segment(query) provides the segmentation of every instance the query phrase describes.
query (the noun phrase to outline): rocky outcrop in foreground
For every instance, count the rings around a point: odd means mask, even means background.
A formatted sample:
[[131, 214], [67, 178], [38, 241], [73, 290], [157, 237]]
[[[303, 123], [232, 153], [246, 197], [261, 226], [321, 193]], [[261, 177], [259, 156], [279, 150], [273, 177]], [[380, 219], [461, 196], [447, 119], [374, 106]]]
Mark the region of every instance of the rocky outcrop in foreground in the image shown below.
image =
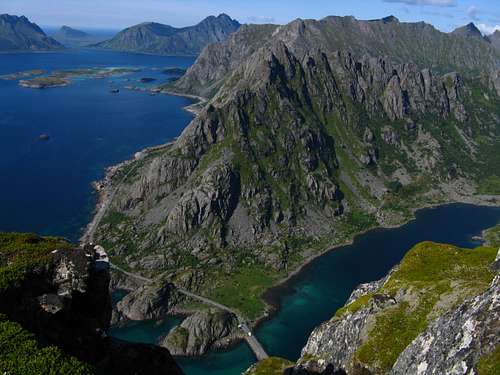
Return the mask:
[[[0, 372], [18, 374], [22, 365], [14, 361], [26, 356], [39, 359], [28, 366], [30, 374], [41, 373], [60, 374], [62, 370], [68, 373], [87, 374], [90, 370], [108, 374], [157, 374], [174, 375], [182, 373], [167, 350], [159, 347], [121, 342], [107, 337], [111, 316], [111, 303], [109, 291], [109, 265], [93, 247], [75, 247], [61, 239], [40, 237], [28, 234], [0, 233], [0, 335], [1, 339]], [[73, 369], [54, 367], [53, 360], [57, 364], [64, 359], [53, 359], [58, 352], [58, 356], [71, 356]], [[13, 335], [12, 329], [18, 330], [16, 324], [20, 325], [25, 332]], [[76, 367], [77, 360], [86, 365]], [[34, 346], [39, 346], [38, 353], [34, 354]], [[88, 368], [88, 371], [81, 372], [81, 368]]]
[[344, 307], [338, 310], [335, 317], [314, 330], [302, 352], [301, 358], [294, 369], [287, 370], [286, 374], [331, 374], [344, 372], [348, 374], [473, 374], [497, 350], [500, 343], [500, 282], [499, 269], [496, 265], [500, 255], [495, 248], [459, 249], [446, 245], [423, 243], [411, 250], [389, 276], [380, 281], [364, 285], [357, 289]]

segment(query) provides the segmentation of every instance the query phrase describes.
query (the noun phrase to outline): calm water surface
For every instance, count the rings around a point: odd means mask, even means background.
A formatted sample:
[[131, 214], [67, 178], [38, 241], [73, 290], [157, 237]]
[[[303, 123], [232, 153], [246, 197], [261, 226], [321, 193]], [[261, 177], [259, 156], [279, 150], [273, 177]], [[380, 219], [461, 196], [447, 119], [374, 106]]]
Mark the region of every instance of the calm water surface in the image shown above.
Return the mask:
[[[141, 69], [139, 73], [103, 79], [76, 79], [72, 85], [66, 87], [35, 90], [19, 87], [16, 81], [0, 81], [0, 231], [29, 231], [44, 234], [61, 235], [76, 241], [80, 235], [82, 227], [89, 221], [95, 200], [90, 182], [103, 178], [104, 168], [129, 158], [136, 152], [146, 147], [163, 143], [179, 135], [192, 116], [181, 108], [191, 103], [185, 98], [162, 95], [155, 96], [123, 89], [124, 85], [139, 85], [138, 80], [144, 77], [157, 78], [156, 84], [165, 81], [170, 77], [160, 72], [161, 67], [189, 67], [193, 62], [193, 58], [164, 57], [92, 50], [71, 50], [63, 53], [9, 54], [0, 54], [0, 75], [34, 69], [43, 69], [47, 71], [96, 67], [132, 67]], [[50, 136], [50, 141], [39, 141], [38, 136], [45, 133]], [[122, 89], [115, 95], [109, 93], [110, 86]]]
[[[312, 262], [285, 287], [273, 291], [271, 297], [281, 303], [281, 309], [271, 320], [261, 325], [255, 333], [269, 354], [295, 360], [300, 356], [300, 352], [312, 330], [322, 322], [332, 317], [337, 309], [343, 305], [352, 291], [358, 284], [381, 278], [396, 264], [413, 245], [425, 240], [455, 244], [462, 247], [473, 247], [480, 245], [471, 239], [483, 230], [500, 222], [500, 208], [477, 207], [469, 205], [457, 204], [419, 211], [416, 220], [397, 229], [375, 230], [357, 238], [353, 245], [345, 246], [330, 252]], [[180, 363], [187, 375], [237, 375], [248, 368], [255, 360], [246, 345], [239, 345], [232, 350], [216, 353], [211, 353], [198, 359], [179, 359]], [[152, 335], [151, 342], [156, 340], [158, 336]]]

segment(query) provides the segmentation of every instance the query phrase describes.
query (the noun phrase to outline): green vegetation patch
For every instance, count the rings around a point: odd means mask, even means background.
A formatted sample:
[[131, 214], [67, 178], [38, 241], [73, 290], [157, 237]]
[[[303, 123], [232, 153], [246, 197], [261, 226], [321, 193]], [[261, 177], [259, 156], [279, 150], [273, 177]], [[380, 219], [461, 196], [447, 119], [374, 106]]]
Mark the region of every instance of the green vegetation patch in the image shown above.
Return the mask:
[[276, 279], [276, 277], [271, 276], [270, 272], [258, 265], [251, 265], [239, 269], [228, 275], [219, 275], [218, 285], [208, 297], [215, 300], [220, 303], [235, 309], [242, 313], [247, 319], [256, 319], [265, 309], [265, 304], [261, 297], [264, 291], [272, 286]]
[[495, 175], [491, 175], [481, 180], [480, 179], [478, 191], [480, 194], [491, 195], [500, 195], [500, 177]]
[[259, 362], [253, 367], [249, 371], [246, 375], [282, 375], [285, 369], [295, 366], [294, 363], [288, 360], [282, 358], [274, 357], [270, 357]]
[[366, 306], [373, 296], [373, 293], [369, 293], [358, 298], [349, 304], [344, 306], [336, 311], [335, 316], [336, 317], [340, 318], [346, 315], [355, 313]]
[[27, 274], [35, 268], [46, 265], [50, 258], [50, 253], [56, 249], [68, 249], [73, 246], [62, 238], [50, 237], [41, 237], [34, 234], [6, 233], [0, 233], [0, 291], [1, 291], [16, 283], [22, 282]]
[[[384, 373], [390, 370], [401, 352], [424, 330], [432, 319], [455, 307], [466, 299], [482, 292], [487, 289], [495, 274], [489, 269], [496, 256], [497, 249], [489, 247], [481, 247], [474, 249], [462, 249], [454, 246], [425, 242], [417, 245], [407, 253], [400, 265], [387, 282], [378, 292], [394, 297], [402, 290], [406, 297], [400, 299], [396, 305], [382, 310], [376, 317], [375, 323], [368, 333], [368, 338], [355, 354], [355, 359], [376, 372]], [[364, 296], [337, 312], [338, 316], [362, 307], [367, 304], [371, 296]], [[444, 295], [447, 302], [438, 304]]]
[[485, 239], [488, 246], [490, 246], [498, 248], [500, 247], [500, 224], [499, 224], [494, 227], [489, 229], [484, 232], [484, 239]]
[[477, 366], [477, 371], [478, 375], [495, 375], [500, 374], [500, 345], [497, 345], [494, 351], [491, 353], [482, 357], [481, 358]]
[[53, 346], [43, 347], [37, 342], [35, 336], [29, 332], [25, 330], [18, 324], [7, 320], [6, 316], [0, 315], [0, 373], [11, 375], [64, 375], [68, 374], [79, 375], [89, 375], [94, 373], [89, 366], [72, 357], [67, 356], [56, 347]]

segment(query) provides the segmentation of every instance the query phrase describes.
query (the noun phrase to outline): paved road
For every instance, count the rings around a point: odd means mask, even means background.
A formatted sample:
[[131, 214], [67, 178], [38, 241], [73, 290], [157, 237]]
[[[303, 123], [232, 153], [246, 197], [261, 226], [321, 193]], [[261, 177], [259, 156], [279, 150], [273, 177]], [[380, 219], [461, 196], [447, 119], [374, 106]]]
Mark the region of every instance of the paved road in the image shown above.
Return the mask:
[[[239, 328], [243, 331], [245, 340], [259, 361], [268, 358], [268, 356], [261, 344], [253, 334], [244, 320], [232, 309], [226, 306], [204, 297], [198, 295], [181, 288], [177, 288], [178, 292], [186, 296], [194, 299], [206, 304], [228, 312], [237, 317], [239, 324]], [[127, 271], [111, 263], [110, 264], [111, 268], [124, 274], [130, 277], [145, 283], [150, 283], [155, 280], [148, 278]]]
[[110, 267], [115, 270], [120, 272], [130, 277], [141, 281], [145, 283], [150, 283], [154, 281], [153, 279], [148, 278], [135, 274], [129, 272], [117, 266], [112, 263], [110, 263]]

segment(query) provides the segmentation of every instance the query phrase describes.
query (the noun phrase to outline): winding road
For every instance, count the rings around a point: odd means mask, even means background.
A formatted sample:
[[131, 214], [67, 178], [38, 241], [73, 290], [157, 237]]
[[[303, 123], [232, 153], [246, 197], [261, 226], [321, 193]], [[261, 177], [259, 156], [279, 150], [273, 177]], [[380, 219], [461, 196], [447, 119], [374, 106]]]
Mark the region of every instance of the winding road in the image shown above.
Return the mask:
[[[199, 301], [205, 304], [228, 312], [237, 317], [239, 323], [238, 327], [243, 331], [245, 340], [251, 349], [258, 361], [260, 361], [269, 357], [263, 347], [252, 332], [245, 321], [237, 312], [226, 306], [202, 296], [193, 293], [181, 288], [177, 288], [178, 292], [186, 296]], [[129, 272], [120, 267], [110, 263], [110, 267], [116, 271], [120, 272], [130, 277], [145, 283], [151, 283], [155, 280], [146, 277]]]

